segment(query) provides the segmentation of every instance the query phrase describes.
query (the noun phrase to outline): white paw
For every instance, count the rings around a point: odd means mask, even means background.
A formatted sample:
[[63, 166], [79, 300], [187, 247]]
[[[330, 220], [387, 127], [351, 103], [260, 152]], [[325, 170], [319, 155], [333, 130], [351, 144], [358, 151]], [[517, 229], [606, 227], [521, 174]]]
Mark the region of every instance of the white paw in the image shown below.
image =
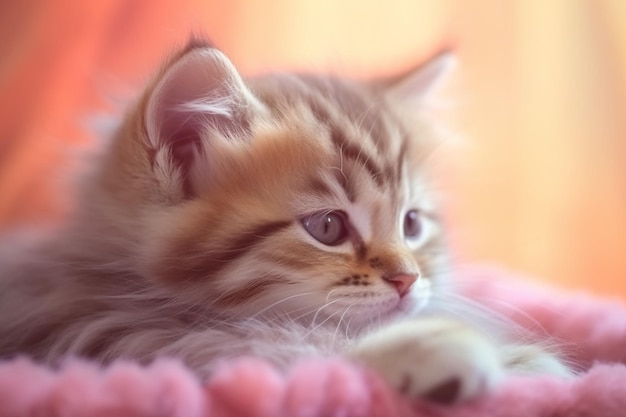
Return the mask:
[[423, 397], [437, 402], [450, 403], [471, 399], [487, 391], [496, 385], [504, 373], [496, 346], [483, 335], [456, 321], [438, 318], [424, 318], [398, 323], [381, 329], [362, 339], [349, 356], [353, 358], [379, 373], [390, 385], [412, 398]]

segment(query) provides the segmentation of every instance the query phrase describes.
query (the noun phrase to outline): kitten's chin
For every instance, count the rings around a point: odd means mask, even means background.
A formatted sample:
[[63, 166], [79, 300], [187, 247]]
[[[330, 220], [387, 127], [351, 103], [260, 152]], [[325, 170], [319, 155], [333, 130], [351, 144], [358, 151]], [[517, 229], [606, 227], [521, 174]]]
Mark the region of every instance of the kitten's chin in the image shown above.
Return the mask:
[[395, 307], [391, 309], [387, 312], [381, 315], [381, 318], [385, 320], [391, 320], [403, 317], [409, 317], [415, 315], [427, 305], [428, 300], [421, 297], [414, 297], [409, 294], [401, 299], [399, 301]]

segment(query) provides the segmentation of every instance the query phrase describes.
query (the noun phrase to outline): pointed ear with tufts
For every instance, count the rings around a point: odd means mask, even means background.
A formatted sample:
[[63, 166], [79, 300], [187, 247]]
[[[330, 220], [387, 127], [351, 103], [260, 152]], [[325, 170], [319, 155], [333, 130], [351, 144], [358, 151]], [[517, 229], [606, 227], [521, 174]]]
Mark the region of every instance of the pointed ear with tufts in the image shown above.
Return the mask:
[[211, 163], [209, 159], [211, 142], [225, 138], [246, 140], [249, 136], [250, 125], [255, 112], [261, 111], [263, 107], [246, 86], [233, 64], [222, 52], [212, 47], [195, 45], [187, 49], [162, 73], [148, 99], [145, 109], [145, 128], [148, 138], [148, 145], [151, 149], [153, 169], [162, 177], [160, 182], [168, 184], [168, 188], [179, 188], [186, 198], [192, 197], [198, 192], [193, 178], [197, 172], [210, 172], [210, 167], [202, 166]]
[[389, 96], [395, 100], [409, 105], [418, 106], [422, 105], [430, 100], [443, 86], [453, 72], [457, 65], [457, 58], [452, 52], [444, 51], [437, 54], [424, 63], [401, 74], [378, 82]]

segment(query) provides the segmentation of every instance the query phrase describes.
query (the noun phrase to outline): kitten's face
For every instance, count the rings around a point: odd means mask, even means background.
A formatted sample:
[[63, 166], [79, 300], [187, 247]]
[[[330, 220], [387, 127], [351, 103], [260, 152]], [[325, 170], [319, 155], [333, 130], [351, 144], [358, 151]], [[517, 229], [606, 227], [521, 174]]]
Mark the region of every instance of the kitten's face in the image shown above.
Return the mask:
[[186, 52], [165, 72], [144, 104], [144, 140], [150, 160], [150, 171], [158, 208], [145, 210], [141, 270], [193, 304], [243, 316], [278, 315], [302, 319], [329, 320], [363, 324], [421, 307], [427, 303], [442, 262], [441, 236], [433, 201], [421, 167], [432, 146], [432, 131], [424, 123], [410, 124], [397, 108], [402, 99], [383, 88], [334, 79], [278, 75], [243, 82], [226, 57], [213, 49], [195, 49]]

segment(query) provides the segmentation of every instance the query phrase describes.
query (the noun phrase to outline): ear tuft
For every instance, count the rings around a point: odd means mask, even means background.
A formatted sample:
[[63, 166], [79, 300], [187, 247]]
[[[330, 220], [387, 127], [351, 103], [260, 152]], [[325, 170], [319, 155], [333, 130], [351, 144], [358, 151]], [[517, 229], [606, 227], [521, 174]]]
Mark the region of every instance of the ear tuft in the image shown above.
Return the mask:
[[181, 50], [181, 56], [192, 50], [197, 49], [216, 49], [216, 47], [212, 41], [205, 35], [200, 33], [192, 33], [189, 38], [185, 47]]

